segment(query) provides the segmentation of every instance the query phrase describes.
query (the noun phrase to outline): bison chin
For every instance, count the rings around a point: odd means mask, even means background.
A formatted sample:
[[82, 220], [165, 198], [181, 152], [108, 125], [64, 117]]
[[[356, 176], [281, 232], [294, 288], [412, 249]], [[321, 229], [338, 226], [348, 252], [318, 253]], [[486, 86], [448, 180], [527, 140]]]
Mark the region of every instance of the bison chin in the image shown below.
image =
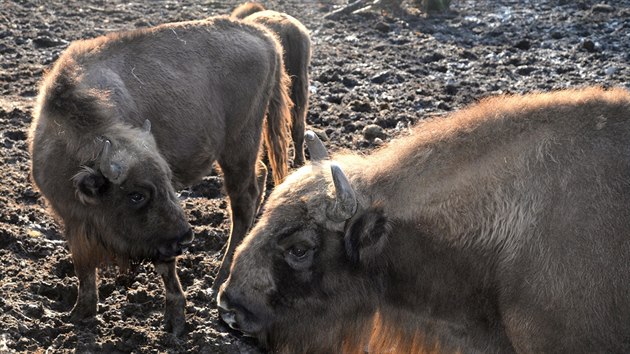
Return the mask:
[[192, 243], [194, 236], [192, 230], [189, 226], [183, 233], [176, 237], [166, 238], [157, 236], [150, 238], [156, 241], [150, 242], [137, 240], [133, 241], [126, 238], [123, 239], [110, 237], [102, 239], [102, 244], [109, 254], [118, 260], [119, 266], [125, 266], [125, 259], [134, 262], [144, 261], [159, 262], [168, 262], [172, 261], [178, 256], [184, 253]]

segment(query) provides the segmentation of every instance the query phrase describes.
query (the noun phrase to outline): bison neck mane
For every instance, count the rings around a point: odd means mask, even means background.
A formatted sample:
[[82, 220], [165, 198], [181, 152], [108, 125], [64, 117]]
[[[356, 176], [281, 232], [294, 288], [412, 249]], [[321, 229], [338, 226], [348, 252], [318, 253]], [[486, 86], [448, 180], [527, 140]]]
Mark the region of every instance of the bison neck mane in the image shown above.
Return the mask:
[[[340, 162], [359, 194], [364, 208], [376, 202], [382, 203], [386, 214], [411, 222], [421, 216], [437, 228], [432, 233], [462, 244], [478, 243], [489, 249], [502, 248], [504, 257], [514, 253], [522, 242], [535, 232], [531, 226], [545, 216], [540, 214], [549, 193], [558, 188], [556, 175], [580, 175], [589, 165], [589, 161], [579, 160], [567, 151], [580, 148], [580, 139], [585, 139], [585, 132], [594, 132], [597, 128], [597, 117], [602, 115], [602, 107], [606, 107], [606, 116], [614, 116], [616, 111], [623, 106], [626, 93], [621, 89], [589, 88], [523, 96], [503, 96], [487, 99], [471, 107], [442, 118], [429, 119], [420, 123], [411, 131], [411, 135], [396, 140], [365, 158], [359, 158], [355, 155], [334, 157]], [[522, 178], [533, 174], [540, 178]]]

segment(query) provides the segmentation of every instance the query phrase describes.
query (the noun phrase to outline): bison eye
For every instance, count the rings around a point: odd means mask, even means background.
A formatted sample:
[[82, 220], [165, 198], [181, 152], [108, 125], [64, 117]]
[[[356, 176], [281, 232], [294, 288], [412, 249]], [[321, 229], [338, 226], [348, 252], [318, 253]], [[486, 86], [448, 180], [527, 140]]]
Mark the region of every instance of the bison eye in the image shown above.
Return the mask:
[[132, 192], [127, 195], [129, 201], [131, 205], [135, 206], [139, 206], [143, 204], [144, 203], [146, 199], [145, 195], [139, 192]]
[[300, 246], [293, 246], [293, 247], [289, 249], [289, 254], [298, 260], [304, 259], [307, 254], [308, 249], [305, 248]]
[[295, 270], [300, 271], [305, 271], [309, 269], [312, 265], [315, 253], [315, 249], [305, 245], [294, 245], [288, 249], [285, 255], [285, 259], [288, 265]]

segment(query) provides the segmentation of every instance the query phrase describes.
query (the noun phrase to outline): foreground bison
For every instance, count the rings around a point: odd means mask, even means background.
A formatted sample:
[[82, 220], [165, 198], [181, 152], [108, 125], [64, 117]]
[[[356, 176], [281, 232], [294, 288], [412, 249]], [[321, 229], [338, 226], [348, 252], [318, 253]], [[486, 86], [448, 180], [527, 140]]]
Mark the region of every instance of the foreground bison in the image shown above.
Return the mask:
[[285, 68], [291, 80], [290, 89], [290, 95], [293, 105], [291, 112], [292, 120], [292, 126], [291, 133], [295, 152], [293, 162], [293, 166], [302, 166], [304, 162], [304, 135], [308, 108], [309, 90], [308, 68], [310, 64], [311, 50], [311, 43], [308, 31], [297, 19], [287, 14], [265, 9], [261, 4], [249, 2], [238, 6], [230, 15], [234, 18], [243, 19], [247, 22], [261, 24], [273, 31], [278, 36], [284, 52], [283, 56]]
[[[492, 98], [445, 118], [422, 122], [407, 136], [368, 156], [335, 156], [335, 162], [316, 161], [294, 173], [271, 194], [263, 216], [235, 253], [231, 274], [219, 294], [220, 315], [229, 324], [280, 352], [331, 352], [368, 350], [375, 353], [433, 350], [489, 353], [596, 352], [630, 352], [630, 130], [630, 95], [626, 90], [590, 88], [552, 93]], [[310, 141], [314, 136], [307, 133], [307, 143], [313, 159], [325, 157], [325, 149]]]
[[63, 223], [79, 282], [79, 293], [71, 318], [78, 319], [95, 315], [97, 308], [96, 267], [108, 258], [125, 267], [130, 261], [154, 260], [166, 286], [166, 323], [168, 328], [179, 335], [184, 329], [184, 297], [175, 269], [175, 259], [192, 240], [192, 233], [174, 190], [194, 183], [210, 172], [214, 161], [218, 161], [224, 174], [226, 189], [230, 199], [232, 222], [231, 237], [224, 261], [226, 276], [232, 251], [251, 225], [261, 199], [266, 170], [256, 171], [265, 114], [267, 122], [264, 136], [276, 183], [280, 182], [286, 174], [290, 119], [287, 77], [283, 69], [281, 49], [273, 36], [262, 27], [243, 24], [223, 17], [201, 21], [167, 24], [153, 28], [115, 34], [73, 43], [57, 61], [43, 82], [31, 134], [32, 178]]

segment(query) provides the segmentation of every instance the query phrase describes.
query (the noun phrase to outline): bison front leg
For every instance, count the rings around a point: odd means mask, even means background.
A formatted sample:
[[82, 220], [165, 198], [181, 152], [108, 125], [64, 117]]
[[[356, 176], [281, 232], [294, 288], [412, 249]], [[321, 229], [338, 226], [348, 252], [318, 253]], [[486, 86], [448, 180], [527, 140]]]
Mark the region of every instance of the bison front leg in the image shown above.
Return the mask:
[[172, 333], [177, 336], [183, 334], [185, 327], [185, 296], [180, 284], [180, 282], [176, 272], [176, 260], [166, 262], [156, 262], [154, 263], [156, 271], [161, 277], [163, 281], [165, 289], [165, 295], [166, 301], [164, 318], [165, 330]]
[[98, 292], [96, 284], [96, 264], [89, 262], [84, 262], [73, 254], [73, 260], [76, 274], [79, 280], [78, 295], [75, 305], [70, 314], [71, 321], [76, 322], [86, 318], [94, 317], [97, 312]]
[[78, 228], [71, 224], [67, 226], [66, 235], [71, 254], [76, 275], [79, 281], [77, 300], [70, 314], [70, 320], [74, 322], [95, 316], [97, 312], [98, 295], [97, 284], [97, 276], [96, 269], [100, 258], [99, 249], [95, 245], [89, 242], [95, 237], [88, 237], [85, 232], [84, 228]]

